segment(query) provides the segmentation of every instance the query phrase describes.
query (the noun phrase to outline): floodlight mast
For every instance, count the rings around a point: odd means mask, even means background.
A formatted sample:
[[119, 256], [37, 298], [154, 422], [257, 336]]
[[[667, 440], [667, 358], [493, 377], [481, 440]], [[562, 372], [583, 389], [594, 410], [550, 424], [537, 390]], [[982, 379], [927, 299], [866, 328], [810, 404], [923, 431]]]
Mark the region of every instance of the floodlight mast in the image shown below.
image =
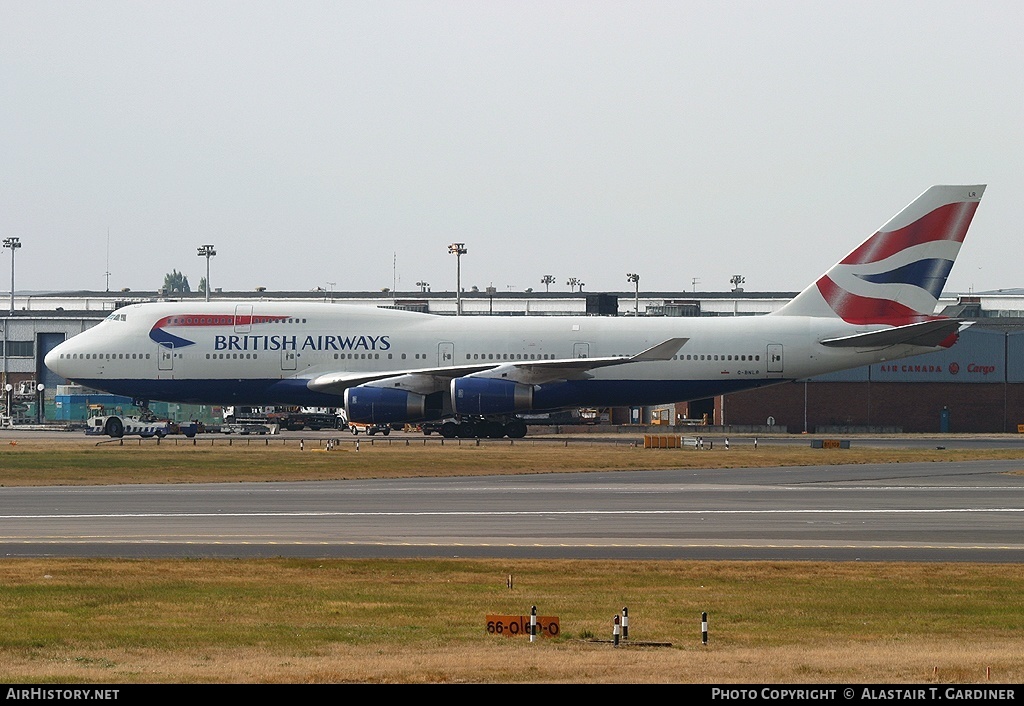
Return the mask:
[[217, 255], [213, 245], [208, 244], [197, 247], [197, 255], [201, 257], [206, 257], [206, 265], [205, 294], [205, 300], [210, 302], [210, 258]]
[[634, 316], [638, 316], [639, 312], [639, 285], [640, 275], [633, 273], [627, 273], [627, 280], [635, 284], [635, 307]]
[[448, 253], [456, 255], [457, 263], [456, 310], [456, 315], [461, 317], [461, 255], [468, 253], [464, 243], [453, 243], [448, 246]]
[[20, 237], [8, 237], [3, 240], [3, 248], [11, 248], [11, 280], [10, 303], [10, 313], [13, 317], [15, 309], [15, 253], [17, 249], [21, 247]]

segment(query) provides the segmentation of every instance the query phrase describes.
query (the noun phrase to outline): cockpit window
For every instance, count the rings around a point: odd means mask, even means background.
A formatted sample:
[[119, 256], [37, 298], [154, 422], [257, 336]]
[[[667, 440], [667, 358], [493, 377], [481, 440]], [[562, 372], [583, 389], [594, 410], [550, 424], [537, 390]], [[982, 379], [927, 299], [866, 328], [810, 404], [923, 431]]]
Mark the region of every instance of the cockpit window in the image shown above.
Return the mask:
[[114, 312], [107, 316], [105, 320], [112, 321], [126, 321], [126, 315], [123, 313]]

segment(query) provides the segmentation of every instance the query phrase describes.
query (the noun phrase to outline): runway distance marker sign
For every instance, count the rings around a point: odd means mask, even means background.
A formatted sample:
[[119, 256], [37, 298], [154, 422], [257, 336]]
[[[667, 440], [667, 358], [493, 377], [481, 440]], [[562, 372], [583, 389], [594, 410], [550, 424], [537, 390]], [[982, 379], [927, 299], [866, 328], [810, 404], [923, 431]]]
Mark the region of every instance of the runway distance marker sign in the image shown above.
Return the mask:
[[[487, 633], [492, 634], [510, 636], [530, 636], [530, 616], [492, 615], [485, 616]], [[557, 637], [560, 632], [560, 624], [558, 616], [537, 616], [537, 633], [544, 637]]]

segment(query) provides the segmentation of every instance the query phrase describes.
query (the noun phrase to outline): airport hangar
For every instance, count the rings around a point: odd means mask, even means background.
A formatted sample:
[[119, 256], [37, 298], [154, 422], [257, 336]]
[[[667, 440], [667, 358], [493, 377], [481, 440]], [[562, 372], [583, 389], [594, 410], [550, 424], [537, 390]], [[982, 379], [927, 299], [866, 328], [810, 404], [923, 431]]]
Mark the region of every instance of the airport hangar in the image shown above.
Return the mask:
[[[1024, 289], [944, 295], [936, 312], [974, 322], [948, 350], [720, 397], [657, 407], [601, 410], [597, 418], [605, 424], [627, 428], [656, 424], [660, 430], [690, 428], [701, 422], [706, 431], [817, 433], [897, 432], [1017, 433], [1024, 424]], [[78, 292], [15, 292], [13, 311], [5, 310], [0, 321], [0, 352], [2, 359], [3, 421], [9, 423], [8, 404], [19, 421], [80, 421], [59, 398], [72, 393], [101, 402], [104, 396], [73, 386], [44, 368], [44, 355], [62, 341], [98, 323], [113, 310], [129, 304], [170, 299], [205, 299], [202, 293], [166, 296], [159, 292]], [[564, 292], [500, 292], [492, 288], [462, 292], [462, 316], [538, 316], [561, 315], [622, 316], [760, 316], [779, 308], [797, 293], [722, 292], [602, 293]], [[236, 300], [311, 300], [405, 309], [443, 315], [456, 314], [455, 292], [267, 292], [216, 292], [212, 297]], [[182, 405], [168, 409], [167, 414], [182, 413], [186, 419], [219, 416], [219, 410], [181, 410]], [[557, 420], [571, 424], [572, 417]]]

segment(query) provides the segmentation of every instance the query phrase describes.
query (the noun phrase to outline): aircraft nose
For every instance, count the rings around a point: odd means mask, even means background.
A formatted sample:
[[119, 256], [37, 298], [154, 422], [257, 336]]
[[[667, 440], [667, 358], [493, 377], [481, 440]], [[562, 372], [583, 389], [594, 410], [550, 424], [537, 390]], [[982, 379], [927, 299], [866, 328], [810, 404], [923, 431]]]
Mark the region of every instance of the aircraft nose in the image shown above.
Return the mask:
[[65, 359], [60, 357], [67, 349], [66, 342], [57, 346], [47, 353], [44, 359], [44, 363], [47, 368], [61, 377], [67, 377], [67, 367], [64, 363]]

